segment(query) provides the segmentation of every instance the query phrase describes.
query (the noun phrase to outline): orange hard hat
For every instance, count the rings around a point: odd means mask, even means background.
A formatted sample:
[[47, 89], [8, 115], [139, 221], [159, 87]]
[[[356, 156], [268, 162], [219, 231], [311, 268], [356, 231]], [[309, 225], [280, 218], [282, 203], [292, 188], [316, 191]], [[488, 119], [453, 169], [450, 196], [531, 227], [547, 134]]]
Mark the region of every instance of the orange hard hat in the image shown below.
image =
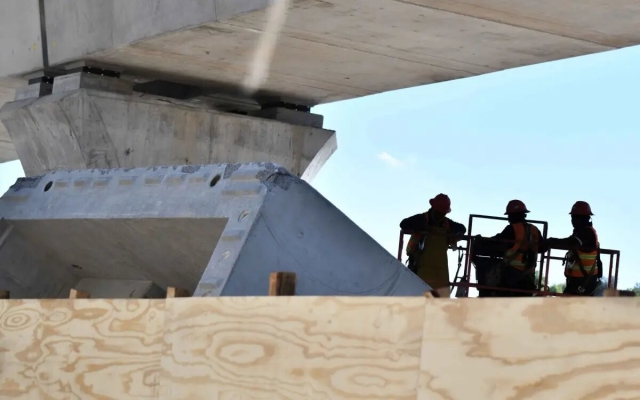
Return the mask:
[[585, 216], [590, 216], [594, 215], [591, 210], [590, 206], [587, 202], [583, 201], [577, 201], [572, 207], [571, 212], [570, 210], [570, 215]]
[[441, 193], [436, 196], [432, 199], [431, 198], [429, 202], [432, 208], [437, 211], [446, 214], [451, 212], [451, 202], [450, 198], [446, 195]]
[[530, 211], [528, 210], [523, 202], [519, 200], [512, 200], [507, 204], [505, 215], [516, 213], [529, 213]]

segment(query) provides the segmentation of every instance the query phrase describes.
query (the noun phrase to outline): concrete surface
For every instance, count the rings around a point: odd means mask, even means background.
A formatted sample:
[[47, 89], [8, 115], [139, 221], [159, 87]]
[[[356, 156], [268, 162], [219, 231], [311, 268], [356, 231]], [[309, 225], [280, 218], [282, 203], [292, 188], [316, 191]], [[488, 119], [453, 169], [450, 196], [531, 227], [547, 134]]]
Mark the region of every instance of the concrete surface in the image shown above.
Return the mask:
[[[27, 85], [27, 81], [19, 78], [13, 78], [11, 79], [5, 79], [0, 81], [0, 108], [7, 102], [11, 102], [14, 100], [16, 89]], [[0, 121], [0, 163], [18, 159], [14, 144], [12, 142], [8, 132], [3, 124]]]
[[[264, 91], [292, 96], [317, 104], [419, 85], [461, 78], [516, 67], [619, 48], [640, 43], [640, 3], [633, 0], [593, 0], [578, 2], [563, 0], [515, 1], [489, 0], [294, 0], [274, 58]], [[89, 55], [88, 59], [129, 69], [207, 85], [221, 83], [238, 85], [245, 75], [257, 42], [266, 23], [265, 9], [143, 40], [124, 46]]]
[[[10, 291], [12, 298], [37, 298], [68, 297], [69, 291], [77, 282], [77, 278], [69, 266], [62, 263], [51, 250], [36, 245], [13, 225], [2, 219], [3, 212], [0, 212], [0, 286]], [[0, 198], [0, 208], [5, 205]]]
[[37, 99], [28, 99], [5, 104], [0, 111], [0, 118], [9, 131], [27, 176], [37, 175], [57, 169], [140, 167], [160, 165], [205, 164], [216, 162], [277, 162], [304, 179], [311, 180], [337, 147], [334, 131], [286, 123], [267, 119], [213, 111], [207, 108], [155, 96], [130, 95], [84, 89], [64, 91], [65, 85], [58, 85], [56, 77], [53, 94]]
[[0, 5], [0, 79], [17, 74], [22, 74], [43, 68], [43, 55], [40, 24], [40, 16], [38, 0], [1, 0]]
[[[120, 47], [144, 39], [195, 26], [228, 18], [240, 13], [263, 8], [268, 4], [268, 0], [107, 0], [59, 0], [42, 2], [46, 42], [41, 38], [41, 14], [38, 0], [3, 0], [0, 4], [0, 48], [2, 52], [0, 59], [0, 77], [26, 73], [49, 66], [54, 66], [76, 60], [99, 51]], [[43, 58], [43, 48], [46, 43], [46, 61]]]
[[151, 281], [124, 280], [114, 279], [105, 279], [83, 278], [76, 284], [75, 289], [83, 291], [90, 294], [90, 298], [96, 299], [103, 298], [165, 298], [167, 293]]
[[269, 272], [280, 271], [296, 272], [298, 279], [297, 295], [421, 295], [428, 287], [307, 183], [276, 165], [251, 163], [102, 170], [58, 171], [38, 177], [20, 179], [0, 200], [0, 214], [5, 240], [0, 246], [0, 288], [11, 291], [12, 297], [66, 297], [70, 288], [83, 278], [153, 281], [164, 290], [168, 286], [183, 287], [198, 296], [241, 295], [268, 295]]
[[[635, 0], [508, 0], [294, 0], [274, 56], [269, 77], [258, 96], [286, 96], [308, 105], [324, 103], [409, 87], [474, 76], [506, 69], [616, 49], [640, 44], [640, 3]], [[246, 76], [256, 46], [266, 22], [268, 0], [138, 0], [58, 0], [45, 2], [46, 51], [50, 66], [64, 68], [79, 61], [112, 67], [130, 76], [161, 78], [208, 87], [237, 88]], [[43, 68], [36, 0], [6, 0], [0, 6], [0, 77], [31, 72]], [[15, 152], [0, 128], [0, 162], [15, 159]]]

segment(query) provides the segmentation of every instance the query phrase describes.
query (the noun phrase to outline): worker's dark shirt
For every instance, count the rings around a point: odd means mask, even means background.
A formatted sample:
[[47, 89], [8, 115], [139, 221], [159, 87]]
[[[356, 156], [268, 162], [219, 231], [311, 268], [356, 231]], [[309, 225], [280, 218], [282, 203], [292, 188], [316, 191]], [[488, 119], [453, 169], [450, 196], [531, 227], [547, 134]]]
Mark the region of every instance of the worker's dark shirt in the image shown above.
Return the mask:
[[[433, 219], [430, 213], [425, 213], [417, 214], [401, 221], [400, 227], [403, 231], [412, 232], [418, 232], [427, 231], [429, 226], [433, 226], [444, 227], [444, 220], [438, 222]], [[451, 235], [464, 235], [466, 232], [466, 227], [445, 217], [445, 219], [449, 222], [450, 232]], [[425, 218], [425, 214], [429, 214], [429, 219]]]
[[593, 224], [589, 223], [588, 225], [574, 229], [573, 234], [569, 237], [561, 239], [557, 238], [551, 238], [547, 239], [548, 246], [555, 249], [570, 250], [577, 248], [584, 251], [594, 251], [597, 247], [597, 241], [596, 236], [591, 228]]
[[[513, 241], [515, 241], [515, 232], [511, 223], [503, 229], [503, 231], [492, 237], [496, 239], [501, 239], [509, 242], [505, 243], [503, 246], [505, 251], [513, 246]], [[548, 246], [545, 240], [540, 235], [538, 246], [538, 253], [542, 253], [547, 252]]]

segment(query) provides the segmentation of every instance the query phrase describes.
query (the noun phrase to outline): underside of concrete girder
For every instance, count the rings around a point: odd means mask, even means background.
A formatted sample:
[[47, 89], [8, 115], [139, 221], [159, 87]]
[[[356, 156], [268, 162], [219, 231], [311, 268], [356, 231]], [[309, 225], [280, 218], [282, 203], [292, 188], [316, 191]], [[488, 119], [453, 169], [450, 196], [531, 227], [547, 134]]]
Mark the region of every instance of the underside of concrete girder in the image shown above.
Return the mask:
[[[269, 77], [254, 99], [260, 103], [274, 97], [292, 98], [294, 103], [311, 105], [352, 98], [402, 88], [474, 76], [516, 67], [615, 49], [640, 44], [640, 3], [634, 0], [592, 0], [578, 2], [567, 0], [293, 0], [271, 64]], [[266, 25], [268, 0], [194, 0], [96, 1], [61, 0], [54, 2], [31, 0], [6, 0], [1, 3], [0, 46], [0, 76], [34, 77], [46, 70], [52, 72], [88, 65], [107, 67], [138, 83], [161, 79], [219, 92], [237, 92], [251, 64], [253, 53]], [[0, 162], [14, 159], [17, 155], [6, 132], [0, 128]], [[13, 99], [14, 81], [0, 83], [0, 101]]]

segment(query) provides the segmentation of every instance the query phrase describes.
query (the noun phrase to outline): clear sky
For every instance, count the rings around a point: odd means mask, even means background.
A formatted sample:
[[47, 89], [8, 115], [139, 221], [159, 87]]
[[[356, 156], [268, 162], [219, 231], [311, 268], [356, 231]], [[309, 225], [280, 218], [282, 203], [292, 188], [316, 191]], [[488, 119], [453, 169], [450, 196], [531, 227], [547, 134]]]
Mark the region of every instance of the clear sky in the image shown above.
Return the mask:
[[[393, 254], [397, 252], [400, 219], [427, 210], [429, 199], [442, 191], [452, 198], [452, 219], [467, 225], [469, 214], [502, 215], [509, 199], [522, 199], [531, 211], [529, 218], [550, 221], [550, 236], [565, 237], [572, 233], [568, 211], [576, 200], [589, 201], [595, 214], [594, 223], [603, 247], [622, 250], [620, 288], [629, 287], [640, 280], [639, 258], [633, 242], [637, 236], [634, 223], [640, 222], [640, 207], [637, 203], [640, 179], [640, 161], [636, 153], [640, 150], [638, 95], [640, 91], [640, 51], [639, 47], [522, 68], [466, 79], [398, 91], [315, 107], [312, 111], [325, 115], [325, 128], [337, 130], [339, 148], [312, 183], [317, 189]], [[0, 164], [0, 193], [23, 174], [18, 162]], [[503, 230], [504, 222], [490, 222], [474, 226], [473, 234], [491, 235]], [[552, 263], [551, 283], [563, 283], [562, 266]], [[450, 251], [452, 273], [455, 268], [454, 253]]]

